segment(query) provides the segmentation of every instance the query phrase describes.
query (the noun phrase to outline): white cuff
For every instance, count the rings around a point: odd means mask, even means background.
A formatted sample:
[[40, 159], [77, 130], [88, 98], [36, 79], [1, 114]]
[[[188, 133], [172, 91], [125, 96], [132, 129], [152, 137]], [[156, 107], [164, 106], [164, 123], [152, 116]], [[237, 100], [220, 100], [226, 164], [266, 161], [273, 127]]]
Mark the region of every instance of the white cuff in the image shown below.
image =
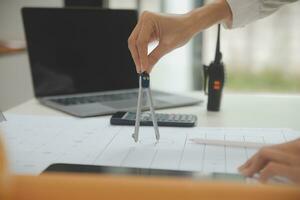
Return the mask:
[[231, 9], [232, 15], [232, 26], [229, 28], [235, 28], [244, 26], [260, 18], [261, 18], [260, 8], [261, 2], [261, 0], [227, 0], [227, 2]]

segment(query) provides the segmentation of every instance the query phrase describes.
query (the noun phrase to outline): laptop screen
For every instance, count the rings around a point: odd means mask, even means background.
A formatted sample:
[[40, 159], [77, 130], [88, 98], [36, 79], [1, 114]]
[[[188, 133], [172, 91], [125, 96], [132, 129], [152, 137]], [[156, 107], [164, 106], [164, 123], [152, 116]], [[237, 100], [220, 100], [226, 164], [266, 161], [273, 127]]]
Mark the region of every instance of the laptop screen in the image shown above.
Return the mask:
[[138, 88], [138, 80], [133, 61], [128, 49], [127, 40], [137, 21], [137, 15], [136, 11], [130, 10], [117, 10], [83, 9], [48, 8], [23, 8], [22, 12], [27, 42], [35, 95], [39, 97], [58, 95], [83, 93]]

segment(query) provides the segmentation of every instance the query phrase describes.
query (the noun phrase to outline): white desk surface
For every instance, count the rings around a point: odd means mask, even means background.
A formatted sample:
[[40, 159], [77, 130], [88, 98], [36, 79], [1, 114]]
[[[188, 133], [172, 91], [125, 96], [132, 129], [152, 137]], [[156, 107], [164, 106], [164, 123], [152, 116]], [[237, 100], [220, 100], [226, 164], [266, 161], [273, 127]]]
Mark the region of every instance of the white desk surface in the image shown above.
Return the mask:
[[[251, 94], [229, 93], [225, 92], [223, 95], [222, 108], [220, 112], [207, 112], [206, 107], [206, 102], [199, 105], [170, 109], [160, 110], [157, 112], [174, 113], [180, 113], [193, 114], [198, 116], [198, 126], [209, 127], [225, 127], [270, 128], [291, 128], [300, 131], [300, 95], [263, 94]], [[37, 99], [32, 99], [7, 111], [7, 113], [36, 115], [69, 116], [65, 114], [46, 107], [38, 103]], [[188, 92], [186, 95], [203, 99], [206, 99], [202, 92]]]

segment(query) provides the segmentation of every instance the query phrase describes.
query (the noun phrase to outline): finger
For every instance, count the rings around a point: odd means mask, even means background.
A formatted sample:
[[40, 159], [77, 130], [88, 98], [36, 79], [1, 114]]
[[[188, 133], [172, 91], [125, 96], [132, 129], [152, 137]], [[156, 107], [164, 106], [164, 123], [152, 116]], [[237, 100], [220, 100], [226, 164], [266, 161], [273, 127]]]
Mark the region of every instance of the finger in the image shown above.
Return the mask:
[[269, 148], [262, 148], [254, 157], [250, 165], [242, 170], [242, 174], [246, 176], [252, 176], [256, 173], [258, 172], [265, 167], [266, 163], [267, 165], [270, 161], [289, 165], [293, 163], [293, 161], [290, 155], [287, 154], [277, 150]]
[[136, 70], [139, 74], [141, 70], [140, 64], [140, 60], [136, 46], [137, 36], [138, 38], [138, 33], [140, 29], [140, 25], [138, 23], [132, 32], [129, 38], [128, 39], [128, 47], [131, 53], [131, 55], [134, 61], [136, 68]]
[[296, 147], [299, 146], [298, 143], [300, 144], [300, 140], [298, 139], [299, 140], [295, 140], [289, 141], [285, 143], [274, 145], [274, 149], [275, 148], [284, 152], [289, 152], [290, 154], [294, 154], [298, 155], [299, 150], [300, 149]]
[[255, 154], [250, 158], [241, 166], [238, 169], [241, 174], [245, 176], [250, 176], [247, 174], [247, 170], [252, 166], [254, 162], [258, 162], [256, 161], [260, 158], [257, 158], [261, 155], [260, 154], [259, 152]]
[[131, 53], [131, 55], [135, 64], [136, 69], [137, 73], [140, 73], [141, 72], [140, 61], [137, 49], [135, 45], [133, 43], [132, 45], [129, 49]]
[[255, 160], [258, 155], [257, 154], [257, 153], [250, 158], [242, 165], [237, 169], [241, 170], [248, 167], [252, 164], [253, 160]]
[[272, 162], [269, 162], [265, 167], [265, 168], [261, 170], [259, 180], [260, 181], [265, 183], [266, 182], [271, 178], [275, 177], [276, 176], [288, 178], [291, 181], [296, 182], [300, 182], [300, 168], [297, 168], [289, 166], [284, 164]]
[[139, 32], [136, 45], [137, 46], [138, 54], [140, 59], [141, 69], [143, 71], [147, 71], [148, 67], [148, 45], [151, 39], [152, 32], [153, 32], [151, 24], [143, 23], [141, 26], [140, 32]]
[[[295, 156], [291, 154], [290, 145], [294, 142], [296, 141], [292, 141], [290, 142], [279, 144], [274, 145], [267, 147], [270, 149], [274, 149], [274, 150], [278, 149], [276, 150], [283, 152], [281, 153], [289, 152], [289, 155], [290, 157]], [[249, 167], [252, 163], [254, 159], [255, 160], [257, 156], [257, 154], [256, 154], [253, 156], [245, 163], [238, 168], [240, 172], [244, 170], [244, 169]], [[294, 159], [289, 159], [296, 162], [293, 163], [296, 165], [300, 165], [300, 162], [298, 158], [297, 160], [297, 157], [292, 158]]]
[[149, 55], [148, 57], [149, 67], [147, 71], [149, 73], [150, 73], [155, 64], [166, 54], [168, 53], [167, 49], [162, 46], [163, 45], [158, 45]]
[[242, 170], [249, 167], [253, 162], [254, 161], [256, 160], [262, 150], [268, 148], [275, 148], [275, 146], [270, 146], [262, 148], [258, 151], [260, 152], [258, 152], [252, 156], [243, 164], [237, 169]]
[[244, 169], [250, 166], [254, 158], [252, 156], [251, 158], [247, 160], [244, 164], [239, 167], [238, 168], [238, 169], [240, 172]]

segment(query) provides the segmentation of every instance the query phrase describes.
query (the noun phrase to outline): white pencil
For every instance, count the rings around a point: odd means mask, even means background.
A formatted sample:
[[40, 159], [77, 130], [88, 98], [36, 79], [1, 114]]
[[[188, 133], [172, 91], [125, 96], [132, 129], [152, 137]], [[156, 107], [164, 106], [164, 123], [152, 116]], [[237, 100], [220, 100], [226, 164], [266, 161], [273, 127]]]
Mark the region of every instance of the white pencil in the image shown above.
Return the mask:
[[212, 145], [217, 146], [228, 146], [232, 147], [247, 148], [254, 148], [258, 149], [265, 146], [270, 145], [270, 144], [259, 143], [253, 142], [246, 142], [232, 141], [207, 139], [195, 138], [193, 138], [189, 140], [191, 141], [198, 144]]

